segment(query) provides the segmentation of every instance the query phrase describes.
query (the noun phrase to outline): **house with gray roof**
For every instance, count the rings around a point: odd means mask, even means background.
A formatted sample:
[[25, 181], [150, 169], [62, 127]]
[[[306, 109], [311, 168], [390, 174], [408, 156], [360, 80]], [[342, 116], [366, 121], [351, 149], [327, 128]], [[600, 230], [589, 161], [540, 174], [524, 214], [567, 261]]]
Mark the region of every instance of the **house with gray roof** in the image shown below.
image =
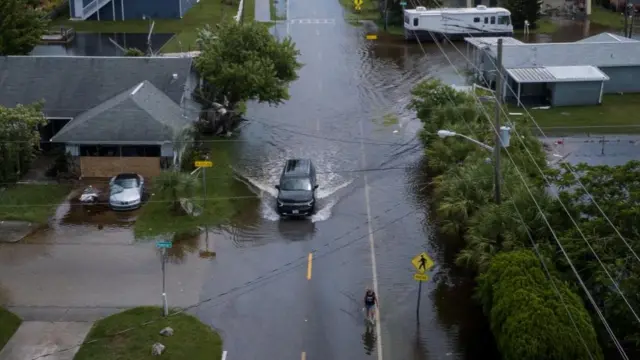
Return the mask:
[[136, 172], [148, 176], [156, 176], [163, 168], [173, 165], [179, 158], [181, 148], [173, 143], [175, 139], [198, 118], [190, 109], [190, 93], [198, 81], [192, 73], [192, 58], [25, 56], [0, 57], [0, 106], [13, 107], [19, 104], [43, 103], [43, 113], [50, 123], [40, 131], [43, 143], [62, 145], [77, 162], [81, 177], [109, 177], [121, 172]]
[[[506, 100], [521, 104], [563, 106], [601, 104], [603, 94], [631, 92], [640, 92], [640, 42], [608, 33], [602, 33], [576, 42], [564, 43], [545, 43], [527, 44], [508, 37], [503, 40], [503, 73], [506, 79], [502, 93]], [[495, 83], [497, 50], [497, 40], [466, 39], [469, 57], [478, 76], [491, 86]]]

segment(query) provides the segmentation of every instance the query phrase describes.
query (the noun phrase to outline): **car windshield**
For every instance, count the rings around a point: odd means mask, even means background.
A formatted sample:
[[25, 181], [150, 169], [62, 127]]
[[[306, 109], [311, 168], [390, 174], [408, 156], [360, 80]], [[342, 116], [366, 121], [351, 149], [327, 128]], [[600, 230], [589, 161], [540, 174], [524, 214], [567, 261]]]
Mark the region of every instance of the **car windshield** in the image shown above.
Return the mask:
[[121, 188], [126, 189], [134, 188], [138, 187], [138, 180], [134, 178], [121, 178], [119, 179], [115, 179], [113, 185], [117, 186]]
[[290, 191], [311, 191], [312, 187], [311, 183], [309, 179], [303, 178], [292, 178], [288, 179], [284, 179], [281, 185], [281, 190]]

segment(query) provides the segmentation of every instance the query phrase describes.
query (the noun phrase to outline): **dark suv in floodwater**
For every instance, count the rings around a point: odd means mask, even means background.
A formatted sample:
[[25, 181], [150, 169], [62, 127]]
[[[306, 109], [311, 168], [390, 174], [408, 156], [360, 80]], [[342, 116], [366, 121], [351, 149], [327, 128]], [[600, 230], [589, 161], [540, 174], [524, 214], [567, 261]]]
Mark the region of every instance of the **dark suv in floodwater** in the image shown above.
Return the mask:
[[315, 191], [318, 187], [316, 179], [316, 173], [315, 168], [311, 160], [305, 159], [288, 159], [281, 174], [279, 185], [275, 185], [278, 190], [277, 205], [277, 211], [280, 215], [303, 216], [308, 216], [313, 214], [315, 209]]

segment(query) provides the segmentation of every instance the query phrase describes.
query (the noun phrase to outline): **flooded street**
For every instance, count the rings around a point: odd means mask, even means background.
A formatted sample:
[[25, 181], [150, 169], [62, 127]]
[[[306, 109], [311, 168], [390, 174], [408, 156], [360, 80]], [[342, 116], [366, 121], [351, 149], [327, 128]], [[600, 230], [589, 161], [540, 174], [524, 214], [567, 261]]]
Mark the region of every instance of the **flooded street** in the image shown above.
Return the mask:
[[[436, 44], [406, 44], [401, 37], [380, 36], [376, 41], [365, 40], [365, 28], [346, 24], [339, 1], [292, 0], [279, 3], [289, 17], [272, 28], [275, 37], [291, 35], [301, 53], [299, 79], [290, 85], [291, 99], [277, 107], [252, 103], [248, 105], [247, 120], [234, 138], [221, 140], [230, 147], [238, 180], [233, 190], [241, 210], [229, 225], [201, 234], [178, 234], [169, 252], [167, 290], [170, 306], [190, 307], [198, 317], [221, 332], [229, 359], [296, 359], [479, 360], [499, 358], [488, 326], [473, 298], [472, 278], [452, 264], [460, 241], [442, 238], [436, 231], [429, 209], [429, 194], [422, 147], [417, 137], [422, 125], [407, 108], [413, 86], [432, 76], [452, 85], [465, 85], [466, 79], [457, 72], [467, 68], [464, 43], [442, 44], [444, 55]], [[44, 308], [55, 308], [67, 314], [70, 308], [97, 310], [161, 304], [161, 266], [159, 252], [152, 242], [136, 241], [133, 229], [137, 214], [84, 208], [81, 204], [66, 202], [60, 206], [47, 228], [34, 233], [19, 244], [0, 244], [0, 301], [22, 316]], [[318, 171], [317, 212], [305, 220], [282, 219], [276, 212], [276, 185], [286, 159], [310, 158]], [[79, 35], [73, 47], [42, 46], [33, 51], [37, 55], [87, 55], [116, 56], [122, 53], [104, 34], [92, 39]], [[566, 22], [556, 35], [531, 35], [525, 42], [573, 41], [606, 29]], [[597, 137], [565, 140], [561, 153], [571, 159], [596, 158], [601, 150]], [[428, 282], [423, 283], [420, 304], [411, 258], [425, 251], [436, 261]], [[626, 158], [637, 153], [637, 140], [608, 134], [603, 152]], [[365, 326], [363, 298], [366, 287], [376, 288], [380, 303], [380, 321], [374, 326]], [[145, 47], [139, 38], [116, 39], [123, 47]], [[158, 38], [153, 47], [167, 40]]]
[[[199, 317], [221, 331], [229, 359], [363, 359], [382, 355], [387, 359], [487, 359], [495, 356], [489, 332], [473, 302], [469, 280], [452, 270], [450, 255], [435, 234], [426, 205], [426, 180], [422, 175], [422, 147], [416, 137], [421, 125], [406, 108], [413, 85], [429, 76], [436, 76], [451, 84], [464, 84], [435, 45], [425, 45], [426, 56], [417, 45], [406, 45], [402, 40], [382, 38], [375, 42], [365, 40], [364, 28], [344, 23], [339, 2], [303, 2], [292, 0], [289, 6], [290, 24], [283, 23], [272, 28], [276, 37], [290, 33], [301, 52], [300, 61], [305, 64], [290, 89], [291, 99], [279, 107], [250, 104], [247, 116], [250, 121], [233, 144], [236, 170], [244, 182], [262, 199], [259, 208], [246, 208], [247, 216], [229, 233], [216, 235], [217, 256], [200, 297], [204, 300], [231, 291], [229, 296], [207, 302], [196, 310]], [[317, 166], [319, 182], [317, 214], [307, 220], [280, 219], [275, 210], [276, 183], [287, 158], [310, 158]], [[410, 259], [426, 250], [436, 262], [431, 281], [424, 283], [419, 323], [416, 314], [418, 289]], [[379, 328], [365, 327], [362, 299], [367, 286], [379, 288], [381, 322]], [[464, 60], [454, 48], [444, 46], [458, 68], [464, 68]]]

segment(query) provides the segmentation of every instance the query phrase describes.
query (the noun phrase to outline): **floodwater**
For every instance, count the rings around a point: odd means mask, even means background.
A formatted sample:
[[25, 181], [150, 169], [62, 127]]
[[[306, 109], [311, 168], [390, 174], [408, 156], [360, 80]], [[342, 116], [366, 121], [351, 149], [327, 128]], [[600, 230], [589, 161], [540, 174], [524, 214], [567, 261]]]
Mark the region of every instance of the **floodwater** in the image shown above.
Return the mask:
[[[147, 39], [147, 34], [105, 33], [76, 33], [75, 39], [69, 44], [61, 45], [55, 44], [39, 45], [34, 48], [30, 55], [49, 56], [123, 56], [122, 48], [136, 48], [146, 52], [148, 48]], [[151, 47], [154, 52], [159, 50], [174, 34], [153, 34], [151, 37]]]
[[[341, 20], [343, 11], [338, 2], [289, 0], [289, 22], [273, 27], [275, 37], [291, 35], [301, 52], [301, 77], [290, 86], [291, 99], [278, 107], [250, 103], [247, 115], [249, 121], [229, 143], [236, 157], [232, 161], [239, 178], [239, 195], [254, 194], [260, 201], [238, 203], [241, 210], [230, 225], [201, 234], [178, 234], [170, 251], [169, 272], [177, 272], [169, 283], [182, 296], [180, 305], [203, 301], [194, 311], [203, 320], [222, 332], [229, 359], [355, 359], [376, 358], [412, 360], [435, 359], [492, 359], [498, 357], [486, 320], [472, 297], [473, 282], [469, 275], [452, 264], [459, 242], [437, 234], [431, 217], [422, 148], [416, 137], [422, 125], [407, 108], [412, 87], [426, 78], [436, 77], [450, 84], [465, 85], [464, 44], [425, 44], [406, 44], [400, 38], [381, 35], [378, 41], [366, 41], [364, 28], [352, 26]], [[153, 245], [135, 243], [132, 228], [137, 213], [116, 213], [65, 202], [48, 228], [29, 237], [25, 245], [126, 245], [99, 262], [109, 278], [119, 278], [119, 290], [130, 276], [119, 268], [133, 267], [129, 253], [136, 251], [136, 267], [150, 279], [133, 278], [126, 286], [157, 281], [157, 265]], [[283, 164], [287, 158], [311, 158], [318, 169], [318, 212], [307, 220], [282, 219], [276, 214], [275, 187]], [[85, 35], [80, 33], [72, 50], [60, 49], [64, 54], [119, 55], [114, 45], [107, 51], [108, 34], [81, 43]], [[526, 41], [572, 41], [603, 30], [566, 21], [557, 35], [532, 37]], [[365, 326], [361, 300], [366, 287], [377, 287], [380, 300], [380, 322], [374, 326]], [[411, 259], [425, 250], [436, 263], [422, 287], [414, 280]], [[120, 303], [149, 302], [141, 290]], [[134, 46], [129, 38], [117, 41], [124, 47], [144, 47], [144, 39]], [[56, 47], [37, 48], [39, 55]], [[634, 151], [632, 145], [625, 145], [625, 152]], [[153, 40], [154, 48], [164, 42]], [[122, 297], [128, 290], [114, 292]], [[155, 256], [141, 255], [143, 250]]]
[[[290, 22], [273, 27], [274, 36], [283, 37], [289, 32], [301, 52], [300, 60], [304, 65], [290, 89], [291, 99], [278, 107], [250, 104], [247, 115], [249, 122], [231, 144], [235, 151], [234, 167], [240, 177], [261, 200], [259, 209], [246, 209], [247, 213], [261, 216], [228, 232], [216, 241], [217, 256], [203, 289], [202, 300], [214, 298], [195, 311], [200, 318], [222, 331], [229, 358], [254, 359], [294, 359], [303, 356], [310, 359], [365, 359], [380, 354], [388, 359], [496, 359], [495, 348], [486, 323], [472, 299], [471, 279], [452, 265], [452, 247], [434, 231], [428, 208], [428, 180], [423, 176], [422, 147], [417, 138], [421, 125], [407, 107], [412, 86], [432, 75], [448, 83], [463, 85], [465, 60], [452, 45], [444, 45], [444, 55], [435, 44], [407, 45], [399, 38], [383, 37], [374, 42], [365, 40], [365, 30], [342, 22], [342, 9], [337, 2], [293, 1], [289, 5]], [[311, 158], [318, 169], [318, 213], [306, 220], [281, 219], [276, 212], [276, 186], [284, 161], [289, 158]], [[364, 323], [362, 297], [367, 286], [377, 286], [380, 299], [380, 327], [367, 327]], [[417, 315], [418, 287], [410, 260], [424, 250], [434, 258], [436, 265], [423, 287]], [[219, 299], [216, 295], [230, 291], [234, 293]]]

